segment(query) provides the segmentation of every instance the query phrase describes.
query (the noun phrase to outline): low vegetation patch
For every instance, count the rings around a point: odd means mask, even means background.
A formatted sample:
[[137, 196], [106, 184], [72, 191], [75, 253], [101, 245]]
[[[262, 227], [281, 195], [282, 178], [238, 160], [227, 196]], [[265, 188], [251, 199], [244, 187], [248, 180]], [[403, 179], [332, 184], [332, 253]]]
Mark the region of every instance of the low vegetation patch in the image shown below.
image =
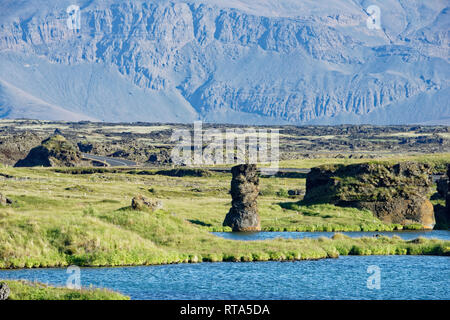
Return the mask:
[[70, 289], [62, 287], [53, 287], [37, 282], [32, 282], [21, 280], [4, 280], [3, 282], [7, 284], [10, 289], [10, 292], [8, 300], [129, 300], [129, 297], [116, 292], [105, 289], [88, 288], [76, 289]]
[[204, 169], [184, 169], [180, 168], [178, 169], [164, 170], [160, 170], [156, 172], [156, 174], [174, 177], [183, 177], [187, 176], [194, 177], [209, 177], [213, 174], [209, 171]]

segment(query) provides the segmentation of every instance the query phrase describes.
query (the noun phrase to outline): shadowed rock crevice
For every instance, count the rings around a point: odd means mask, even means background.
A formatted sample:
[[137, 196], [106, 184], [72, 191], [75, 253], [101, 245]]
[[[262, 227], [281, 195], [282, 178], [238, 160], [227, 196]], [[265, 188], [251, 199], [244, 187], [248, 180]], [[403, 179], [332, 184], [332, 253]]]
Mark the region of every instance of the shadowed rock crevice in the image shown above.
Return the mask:
[[446, 175], [437, 181], [437, 189], [438, 193], [434, 195], [436, 200], [445, 199], [445, 204], [443, 205], [440, 203], [435, 204], [434, 209], [435, 210], [436, 224], [435, 229], [441, 229], [446, 230], [450, 229], [450, 178], [449, 180], [450, 174], [450, 164], [447, 164], [447, 170]]
[[223, 225], [231, 227], [233, 231], [240, 231], [244, 232], [253, 231], [260, 231], [261, 229], [257, 205], [257, 199], [259, 192], [259, 179], [256, 165], [252, 164], [243, 164], [232, 168], [231, 194], [232, 198], [232, 207], [226, 216]]

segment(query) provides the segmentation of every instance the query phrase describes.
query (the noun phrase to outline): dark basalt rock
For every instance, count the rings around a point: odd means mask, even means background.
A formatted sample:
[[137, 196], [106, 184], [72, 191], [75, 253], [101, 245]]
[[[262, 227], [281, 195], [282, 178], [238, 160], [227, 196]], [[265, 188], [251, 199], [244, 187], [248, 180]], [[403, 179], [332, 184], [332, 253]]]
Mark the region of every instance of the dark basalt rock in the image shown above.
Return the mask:
[[2, 282], [0, 284], [0, 300], [7, 300], [9, 296], [10, 292], [10, 289], [6, 283]]
[[12, 200], [9, 199], [2, 194], [0, 192], [0, 205], [4, 206], [9, 205], [13, 203]]
[[84, 153], [91, 153], [94, 149], [95, 147], [93, 143], [85, 142], [78, 142], [77, 145], [79, 150]]
[[[438, 180], [438, 188], [439, 196], [445, 199], [446, 202], [444, 207], [440, 204], [435, 205], [436, 229], [442, 229], [446, 230], [450, 229], [450, 181], [449, 177], [450, 173], [450, 163], [447, 166], [447, 175]], [[442, 181], [446, 182], [445, 189], [442, 182]], [[439, 186], [439, 181], [441, 183]], [[442, 192], [445, 191], [445, 194]]]
[[108, 156], [112, 157], [125, 158], [126, 158], [130, 156], [130, 153], [127, 152], [123, 150], [119, 150], [115, 152]]
[[430, 191], [432, 186], [431, 173], [431, 167], [427, 164], [408, 162], [404, 162], [395, 165], [383, 163], [368, 163], [349, 165], [327, 165], [312, 169], [307, 176], [305, 202], [331, 203], [341, 206], [349, 206], [369, 210], [381, 220], [387, 223], [396, 223], [404, 225], [418, 223], [422, 224], [426, 228], [434, 228], [435, 220], [433, 206], [426, 196]]
[[288, 190], [288, 195], [291, 196], [297, 196], [304, 195], [304, 193], [305, 193], [303, 189], [291, 189], [293, 190]]
[[257, 199], [259, 192], [259, 179], [256, 165], [252, 164], [243, 164], [232, 168], [231, 194], [232, 198], [232, 206], [225, 218], [223, 225], [231, 227], [233, 231], [241, 231], [245, 232], [252, 231], [260, 231], [261, 229], [257, 205]]
[[450, 164], [448, 164], [447, 167], [447, 172], [448, 184], [447, 189], [446, 202], [447, 220], [450, 221]]
[[159, 152], [151, 154], [147, 162], [153, 165], [159, 165], [157, 166], [164, 165], [168, 165], [172, 164], [172, 160], [171, 155], [169, 151], [165, 149], [161, 149]]
[[57, 127], [54, 131], [54, 135], [59, 135], [63, 136], [63, 135], [62, 131], [58, 128]]
[[81, 162], [81, 154], [76, 148], [61, 135], [55, 135], [41, 142], [41, 145], [30, 150], [30, 151], [26, 158], [18, 161], [15, 165], [15, 167], [32, 167], [36, 166], [51, 167], [55, 167], [59, 166], [64, 167], [73, 167], [77, 165]]
[[449, 187], [449, 180], [447, 176], [443, 177], [442, 177], [436, 182], [437, 186], [437, 191], [440, 197], [444, 198], [445, 199], [449, 190], [448, 185]]

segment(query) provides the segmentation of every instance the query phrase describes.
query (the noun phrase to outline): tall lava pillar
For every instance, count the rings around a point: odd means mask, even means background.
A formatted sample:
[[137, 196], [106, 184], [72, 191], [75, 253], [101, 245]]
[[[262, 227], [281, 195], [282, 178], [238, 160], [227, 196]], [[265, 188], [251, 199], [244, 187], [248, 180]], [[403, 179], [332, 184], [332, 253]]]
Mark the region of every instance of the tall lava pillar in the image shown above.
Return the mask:
[[245, 232], [254, 231], [260, 231], [261, 229], [257, 205], [257, 199], [259, 192], [259, 179], [256, 164], [242, 164], [232, 168], [231, 194], [232, 198], [232, 206], [225, 218], [223, 225], [231, 227], [233, 231], [241, 231]]

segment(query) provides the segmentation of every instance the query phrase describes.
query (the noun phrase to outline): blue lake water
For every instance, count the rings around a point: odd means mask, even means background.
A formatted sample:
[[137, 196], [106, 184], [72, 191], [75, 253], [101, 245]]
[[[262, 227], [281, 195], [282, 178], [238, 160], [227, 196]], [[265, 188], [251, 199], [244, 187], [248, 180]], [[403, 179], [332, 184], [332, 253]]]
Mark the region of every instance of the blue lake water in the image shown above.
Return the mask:
[[[136, 299], [311, 299], [450, 299], [450, 257], [426, 256], [343, 256], [337, 259], [326, 259], [315, 261], [234, 263], [211, 263], [134, 267], [104, 268], [81, 268], [81, 285], [86, 286], [105, 287], [119, 291]], [[19, 270], [0, 270], [0, 279], [28, 279], [61, 286], [65, 285], [68, 275], [65, 269], [23, 269]], [[368, 277], [373, 274], [367, 272], [369, 266], [377, 266], [380, 271], [380, 289], [369, 289], [367, 285]]]
[[[336, 232], [216, 232], [212, 234], [231, 240], [252, 241], [279, 238], [297, 239], [326, 237], [331, 238]], [[391, 237], [395, 235], [400, 237], [405, 240], [411, 240], [419, 237], [430, 238], [434, 238], [444, 240], [450, 240], [450, 231], [446, 230], [435, 230], [425, 231], [422, 230], [418, 231], [404, 231], [382, 232], [339, 232], [353, 238], [368, 237], [373, 237], [377, 235], [381, 235]]]

